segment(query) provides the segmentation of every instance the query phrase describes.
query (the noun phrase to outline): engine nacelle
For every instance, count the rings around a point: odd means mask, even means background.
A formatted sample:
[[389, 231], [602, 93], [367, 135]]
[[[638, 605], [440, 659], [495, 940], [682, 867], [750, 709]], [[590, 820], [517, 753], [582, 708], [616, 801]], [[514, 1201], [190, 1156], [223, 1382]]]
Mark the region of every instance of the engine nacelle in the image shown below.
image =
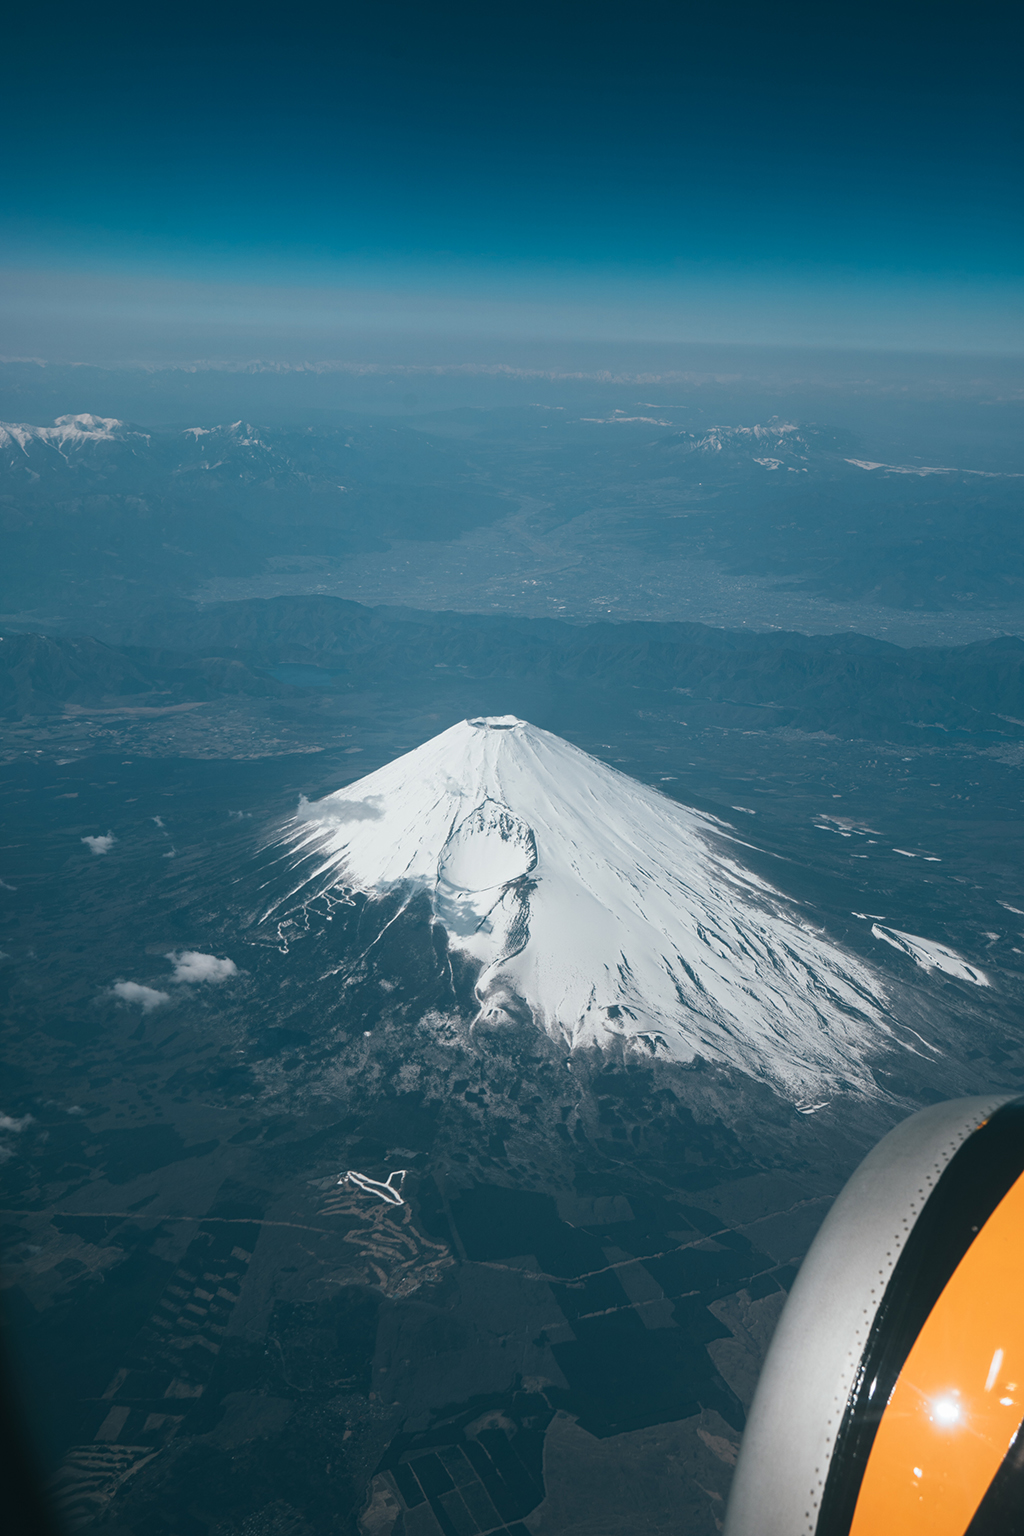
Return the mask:
[[916, 1114], [889, 1133], [861, 1164], [839, 1196], [804, 1260], [767, 1355], [745, 1432], [725, 1521], [725, 1536], [1016, 1536], [1024, 1531], [1024, 1100], [995, 1096], [946, 1102]]

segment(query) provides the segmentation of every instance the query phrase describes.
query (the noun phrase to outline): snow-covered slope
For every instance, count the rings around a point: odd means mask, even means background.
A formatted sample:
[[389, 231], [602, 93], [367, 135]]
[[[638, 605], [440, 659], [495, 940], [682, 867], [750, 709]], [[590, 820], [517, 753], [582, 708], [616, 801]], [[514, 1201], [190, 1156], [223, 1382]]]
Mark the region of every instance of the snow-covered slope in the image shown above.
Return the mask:
[[919, 967], [927, 972], [937, 970], [959, 980], [968, 981], [977, 986], [989, 987], [991, 983], [986, 973], [978, 967], [967, 962], [962, 955], [939, 942], [874, 923], [871, 930], [873, 936], [884, 941], [912, 959]]
[[427, 890], [452, 947], [478, 960], [480, 1017], [499, 1022], [515, 996], [527, 1000], [537, 1024], [575, 1048], [626, 1036], [638, 1049], [686, 1061], [701, 1056], [781, 1085], [798, 1101], [838, 1083], [867, 1084], [866, 1057], [885, 1038], [884, 994], [867, 966], [833, 946], [774, 889], [741, 865], [726, 826], [620, 774], [561, 739], [512, 716], [466, 720], [382, 769], [314, 804], [306, 802], [285, 832], [301, 881], [292, 894], [330, 884], [367, 893]]
[[119, 420], [87, 414], [58, 416], [53, 427], [43, 427], [26, 424], [0, 422], [0, 449], [9, 452], [19, 451], [27, 456], [35, 446], [63, 454], [100, 443], [136, 441], [149, 442], [148, 435], [134, 432]]

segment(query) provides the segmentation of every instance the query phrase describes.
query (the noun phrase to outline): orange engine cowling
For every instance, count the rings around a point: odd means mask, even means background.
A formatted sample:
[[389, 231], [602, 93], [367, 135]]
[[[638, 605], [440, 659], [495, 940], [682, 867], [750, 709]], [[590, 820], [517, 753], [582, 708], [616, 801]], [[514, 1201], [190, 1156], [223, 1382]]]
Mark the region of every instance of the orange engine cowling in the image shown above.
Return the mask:
[[803, 1263], [769, 1350], [745, 1431], [725, 1523], [725, 1536], [1024, 1536], [1024, 1099], [990, 1098], [960, 1099], [919, 1112], [885, 1136], [844, 1187]]

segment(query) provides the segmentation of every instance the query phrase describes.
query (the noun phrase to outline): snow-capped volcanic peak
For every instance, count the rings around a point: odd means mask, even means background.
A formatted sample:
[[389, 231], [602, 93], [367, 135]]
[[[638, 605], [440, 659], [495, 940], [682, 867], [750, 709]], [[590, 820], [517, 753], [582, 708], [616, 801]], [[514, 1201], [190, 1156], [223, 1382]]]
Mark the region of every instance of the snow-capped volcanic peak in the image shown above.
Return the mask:
[[829, 943], [783, 896], [738, 862], [729, 827], [630, 779], [561, 739], [513, 716], [467, 719], [385, 767], [314, 804], [305, 801], [285, 833], [303, 877], [297, 892], [333, 886], [370, 894], [427, 892], [451, 947], [478, 961], [477, 993], [482, 1018], [500, 1021], [514, 998], [525, 1000], [539, 1026], [573, 1046], [607, 1044], [612, 1036], [627, 1037], [643, 1050], [687, 1061], [699, 1055], [782, 1085], [798, 1099], [834, 1083], [868, 1083], [865, 1058], [887, 1033], [882, 1014], [884, 995], [868, 967]]

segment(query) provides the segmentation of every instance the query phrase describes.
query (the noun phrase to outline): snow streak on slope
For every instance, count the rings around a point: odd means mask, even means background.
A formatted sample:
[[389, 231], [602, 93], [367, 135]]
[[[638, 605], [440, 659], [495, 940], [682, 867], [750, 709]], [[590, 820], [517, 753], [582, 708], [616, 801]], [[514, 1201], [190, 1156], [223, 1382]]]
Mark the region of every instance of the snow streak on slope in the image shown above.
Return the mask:
[[872, 934], [913, 959], [918, 966], [927, 971], [938, 970], [958, 979], [968, 981], [976, 985], [987, 987], [991, 984], [985, 972], [969, 963], [955, 951], [935, 941], [898, 930], [884, 927], [875, 922], [871, 930]]
[[538, 1024], [573, 1047], [604, 1044], [623, 1036], [641, 1050], [685, 1061], [699, 1055], [781, 1085], [798, 1098], [839, 1083], [870, 1086], [865, 1059], [887, 1033], [881, 1011], [885, 996], [867, 966], [828, 943], [774, 889], [735, 861], [724, 826], [630, 779], [549, 733], [510, 716], [463, 721], [400, 759], [314, 804], [305, 803], [285, 834], [303, 878], [294, 895], [328, 885], [379, 895], [392, 890], [428, 891], [451, 946], [478, 961], [480, 1017], [499, 1022], [516, 997], [526, 1000]]

